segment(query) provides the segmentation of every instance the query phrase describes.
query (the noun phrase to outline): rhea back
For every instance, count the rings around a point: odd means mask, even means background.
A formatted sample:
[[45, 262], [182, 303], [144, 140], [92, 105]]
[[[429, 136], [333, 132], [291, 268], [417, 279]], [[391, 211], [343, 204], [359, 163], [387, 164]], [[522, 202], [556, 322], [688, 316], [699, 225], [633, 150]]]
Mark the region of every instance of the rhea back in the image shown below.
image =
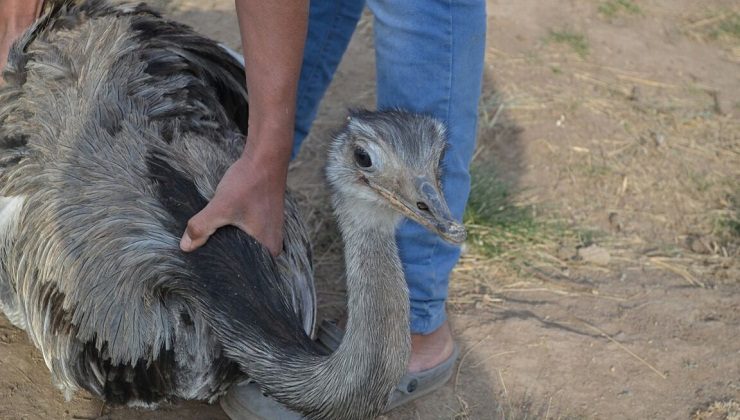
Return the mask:
[[109, 4], [90, 0], [82, 11], [52, 13], [53, 19], [41, 20], [14, 45], [5, 75], [8, 85], [0, 90], [0, 197], [20, 197], [23, 203], [22, 220], [10, 246], [4, 247], [3, 276], [19, 280], [14, 286], [28, 306], [24, 310], [32, 340], [40, 347], [56, 334], [68, 333], [83, 342], [94, 341], [114, 363], [135, 363], [140, 359], [150, 359], [173, 344], [171, 308], [167, 303], [182, 278], [202, 277], [216, 286], [221, 277], [267, 272], [255, 282], [278, 283], [269, 288], [256, 283], [241, 305], [251, 302], [273, 303], [274, 313], [255, 310], [255, 316], [276, 317], [291, 337], [301, 332], [301, 322], [291, 305], [290, 294], [279, 281], [276, 265], [259, 244], [234, 228], [225, 229], [197, 254], [184, 255], [177, 246], [187, 219], [205, 205], [227, 167], [240, 155], [248, 112], [243, 69], [215, 43], [201, 38], [176, 23], [166, 21], [144, 6], [131, 6], [124, 15], [111, 13]]

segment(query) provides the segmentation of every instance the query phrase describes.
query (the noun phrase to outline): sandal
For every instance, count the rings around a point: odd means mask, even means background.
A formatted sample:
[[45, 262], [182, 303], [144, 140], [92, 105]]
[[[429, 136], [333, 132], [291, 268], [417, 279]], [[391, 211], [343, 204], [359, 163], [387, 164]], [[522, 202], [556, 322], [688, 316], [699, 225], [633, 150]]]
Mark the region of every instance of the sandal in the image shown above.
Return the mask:
[[[232, 387], [225, 396], [219, 400], [221, 406], [225, 413], [233, 420], [261, 419], [292, 420], [303, 419], [300, 414], [290, 410], [263, 393], [254, 381], [245, 381]], [[391, 394], [384, 413], [428, 394], [444, 386], [452, 375], [459, 352], [459, 347], [455, 344], [452, 355], [439, 365], [427, 370], [405, 374]], [[317, 342], [333, 353], [342, 341], [344, 333], [335, 322], [323, 321], [318, 330]]]
[[[449, 358], [440, 364], [434, 367], [423, 371], [406, 373], [391, 394], [384, 413], [394, 409], [411, 401], [426, 395], [440, 388], [445, 385], [452, 375], [456, 361], [459, 355], [459, 347], [455, 344], [452, 353]], [[332, 352], [338, 347], [343, 338], [344, 332], [335, 322], [327, 321], [322, 321], [318, 331], [317, 341]]]
[[403, 376], [396, 388], [392, 392], [386, 407], [384, 413], [431, 393], [444, 386], [452, 376], [457, 359], [459, 355], [459, 347], [455, 344], [452, 353], [449, 358], [440, 364], [432, 368], [418, 372], [408, 373]]
[[300, 414], [290, 410], [275, 400], [263, 393], [257, 383], [251, 380], [248, 380], [231, 386], [226, 394], [219, 399], [219, 404], [228, 417], [232, 420], [297, 420], [305, 418]]

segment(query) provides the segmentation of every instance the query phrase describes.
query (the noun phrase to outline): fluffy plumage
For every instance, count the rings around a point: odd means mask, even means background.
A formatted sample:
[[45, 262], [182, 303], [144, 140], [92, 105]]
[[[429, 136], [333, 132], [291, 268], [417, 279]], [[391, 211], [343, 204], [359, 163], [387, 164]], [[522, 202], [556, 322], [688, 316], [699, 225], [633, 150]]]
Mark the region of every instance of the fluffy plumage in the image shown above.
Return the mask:
[[[0, 197], [0, 258], [0, 306], [13, 323], [26, 330], [43, 355], [57, 385], [68, 394], [82, 387], [113, 402], [153, 403], [167, 397], [213, 399], [243, 373], [223, 356], [223, 349], [204, 320], [183, 297], [171, 290], [176, 278], [193, 276], [193, 267], [209, 260], [212, 277], [257, 271], [273, 263], [258, 245], [229, 227], [201, 251], [187, 256], [177, 249], [186, 221], [210, 199], [222, 174], [241, 152], [248, 109], [242, 67], [216, 44], [142, 6], [115, 6], [103, 1], [59, 2], [14, 45], [5, 74], [8, 85], [0, 91]], [[249, 294], [241, 306], [270, 304], [277, 296], [291, 296], [291, 302], [282, 302], [296, 322], [310, 333], [314, 325], [315, 305], [309, 244], [295, 204], [288, 198], [286, 216], [286, 253], [278, 260], [281, 275], [274, 278], [281, 293]], [[233, 254], [250, 255], [253, 261], [232, 261]], [[221, 241], [227, 234], [239, 240]]]
[[0, 91], [0, 308], [40, 348], [54, 381], [67, 395], [81, 387], [112, 403], [151, 404], [173, 398], [212, 400], [247, 374], [278, 400], [312, 418], [359, 419], [378, 415], [404, 372], [410, 352], [408, 296], [393, 232], [403, 214], [456, 243], [464, 240], [464, 230], [450, 215], [439, 186], [439, 162], [445, 145], [444, 130], [436, 120], [399, 111], [354, 113], [332, 142], [327, 175], [334, 192], [334, 206], [345, 243], [348, 298], [348, 329], [339, 348], [329, 355], [311, 340], [316, 308], [308, 239], [294, 203], [287, 197], [284, 252], [276, 261], [251, 237], [233, 227], [219, 229], [201, 249], [184, 255], [177, 244], [189, 218], [207, 203], [223, 173], [241, 152], [248, 108], [242, 67], [216, 44], [142, 6], [114, 6], [103, 0], [51, 2], [51, 10], [14, 45], [5, 74], [8, 85]]

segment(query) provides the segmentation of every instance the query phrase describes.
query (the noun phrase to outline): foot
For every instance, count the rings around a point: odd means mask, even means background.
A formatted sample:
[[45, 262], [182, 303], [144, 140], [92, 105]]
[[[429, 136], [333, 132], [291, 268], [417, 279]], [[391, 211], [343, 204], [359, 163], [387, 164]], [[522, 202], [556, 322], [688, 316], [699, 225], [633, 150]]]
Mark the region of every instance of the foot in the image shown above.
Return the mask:
[[454, 350], [454, 343], [452, 334], [447, 320], [438, 329], [428, 335], [412, 334], [411, 338], [412, 346], [412, 352], [408, 367], [407, 372], [414, 373], [430, 369], [439, 365], [449, 359]]
[[[407, 373], [416, 373], [433, 368], [448, 360], [452, 354], [455, 348], [454, 341], [448, 321], [445, 321], [438, 329], [428, 334], [411, 334], [411, 355], [407, 369]], [[336, 323], [334, 329], [338, 329], [327, 342], [323, 344], [332, 349], [339, 346], [344, 331], [346, 327], [346, 317], [342, 317]], [[320, 341], [327, 340], [327, 336], [320, 338]]]

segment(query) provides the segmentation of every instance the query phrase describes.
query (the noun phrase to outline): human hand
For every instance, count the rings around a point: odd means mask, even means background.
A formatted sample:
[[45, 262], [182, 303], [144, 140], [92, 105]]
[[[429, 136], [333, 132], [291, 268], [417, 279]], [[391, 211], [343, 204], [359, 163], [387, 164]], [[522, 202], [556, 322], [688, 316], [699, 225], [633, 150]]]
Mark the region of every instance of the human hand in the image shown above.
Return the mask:
[[245, 153], [243, 157], [238, 160], [228, 169], [217, 187], [215, 194], [207, 206], [189, 220], [180, 243], [181, 250], [190, 252], [205, 244], [208, 239], [218, 228], [228, 225], [233, 225], [253, 236], [268, 249], [273, 256], [277, 256], [283, 249], [282, 235], [284, 218], [285, 170], [280, 164], [276, 165]]
[[306, 36], [308, 13], [308, 0], [275, 1], [241, 0], [235, 2], [246, 63], [246, 82], [249, 95], [248, 138], [242, 158], [230, 167], [219, 184], [211, 202], [190, 220], [180, 244], [184, 251], [189, 252], [203, 245], [218, 227], [233, 225], [252, 235], [276, 256], [282, 249], [282, 233], [284, 218], [284, 197], [289, 159], [293, 141], [296, 94]]

